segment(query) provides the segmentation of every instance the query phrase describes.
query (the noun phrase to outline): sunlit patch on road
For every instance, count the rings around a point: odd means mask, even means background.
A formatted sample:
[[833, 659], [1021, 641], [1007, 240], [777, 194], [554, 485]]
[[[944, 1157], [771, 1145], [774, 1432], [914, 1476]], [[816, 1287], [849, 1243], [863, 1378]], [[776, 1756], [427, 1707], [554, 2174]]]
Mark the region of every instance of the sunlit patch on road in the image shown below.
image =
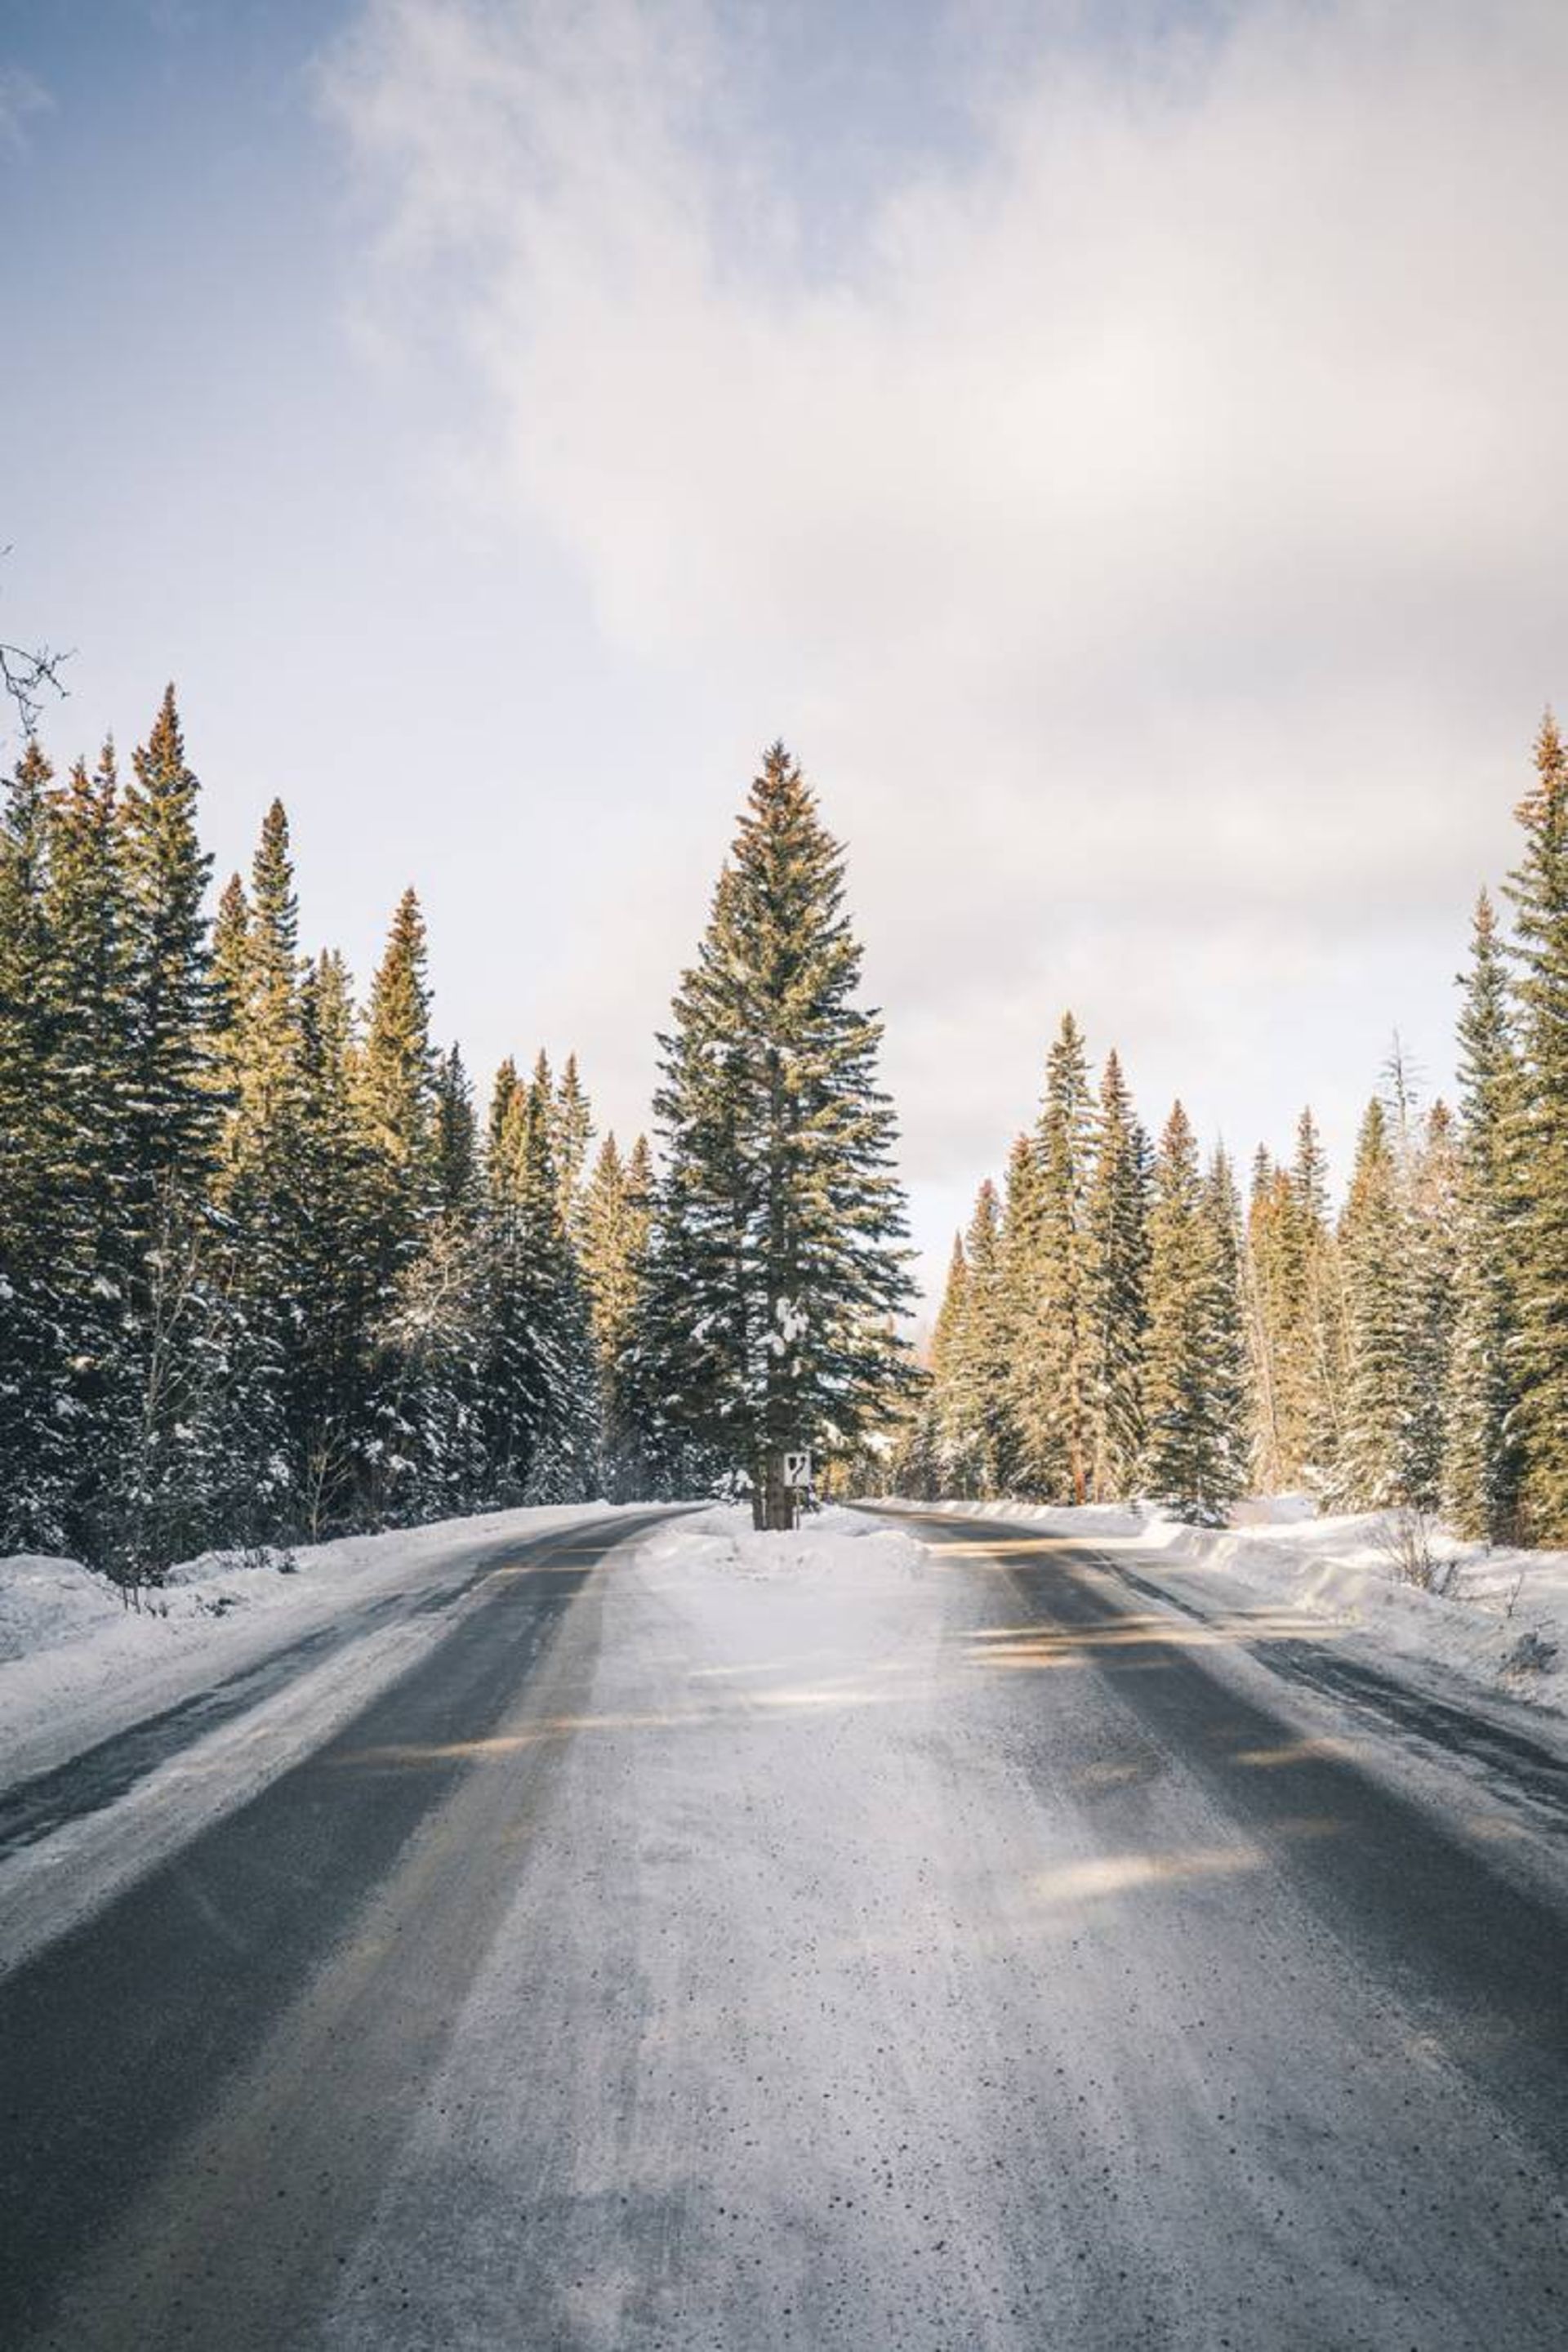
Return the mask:
[[1039, 1873], [1030, 1881], [1030, 1892], [1037, 1901], [1051, 1905], [1095, 1902], [1133, 1891], [1229, 1876], [1267, 1867], [1267, 1856], [1248, 1844], [1171, 1853], [1145, 1852], [1091, 1856]]

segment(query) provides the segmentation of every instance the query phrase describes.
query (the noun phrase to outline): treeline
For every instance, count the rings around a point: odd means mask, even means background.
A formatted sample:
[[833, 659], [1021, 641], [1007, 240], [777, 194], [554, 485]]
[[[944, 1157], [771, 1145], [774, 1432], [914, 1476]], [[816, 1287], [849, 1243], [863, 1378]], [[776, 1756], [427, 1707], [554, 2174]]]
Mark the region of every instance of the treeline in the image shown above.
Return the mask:
[[662, 1169], [641, 1137], [624, 1158], [612, 1135], [599, 1148], [576, 1065], [500, 1066], [482, 1117], [458, 1051], [434, 1044], [425, 925], [413, 890], [401, 899], [364, 1006], [340, 954], [302, 955], [286, 813], [268, 810], [248, 882], [230, 879], [210, 919], [197, 801], [172, 689], [123, 782], [111, 748], [59, 781], [35, 743], [17, 762], [0, 817], [0, 1550], [67, 1551], [138, 1583], [208, 1545], [279, 1541], [523, 1503], [749, 1491], [762, 1524], [790, 1525], [789, 1454], [853, 1461], [912, 1378], [895, 1320], [909, 1294], [891, 1110], [875, 1084], [880, 1023], [855, 1004], [861, 955], [844, 912], [844, 861], [795, 763], [775, 744], [754, 782], [661, 1050]]
[[123, 781], [111, 747], [60, 781], [35, 744], [16, 766], [0, 825], [0, 1549], [65, 1550], [139, 1581], [208, 1544], [324, 1534], [512, 1503], [656, 1489], [660, 1476], [636, 1423], [633, 1328], [648, 1246], [654, 1185], [647, 1143], [590, 1154], [594, 1123], [575, 1067], [501, 1066], [482, 1120], [458, 1052], [434, 1046], [425, 925], [412, 890], [400, 902], [364, 1007], [338, 953], [301, 958], [287, 818], [279, 803], [267, 813], [248, 886], [234, 877], [209, 923], [196, 798], [172, 690]]
[[1150, 1496], [1213, 1519], [1244, 1491], [1310, 1488], [1329, 1508], [1442, 1511], [1465, 1536], [1489, 1541], [1568, 1542], [1568, 757], [1550, 715], [1536, 739], [1534, 783], [1517, 811], [1523, 846], [1506, 889], [1514, 924], [1506, 935], [1486, 892], [1478, 901], [1458, 1025], [1459, 1102], [1419, 1110], [1398, 1051], [1363, 1120], [1348, 1193], [1336, 1217], [1312, 1113], [1303, 1112], [1289, 1155], [1257, 1154], [1245, 1209], [1224, 1152], [1203, 1164], [1180, 1103], [1154, 1148], [1139, 1122], [1115, 1053], [1093, 1088], [1081, 1033], [1069, 1014], [1047, 1059], [1043, 1110], [1015, 1147], [1002, 1195], [987, 1181], [954, 1255], [931, 1349], [931, 1390], [902, 1432], [894, 1474], [906, 1491], [1085, 1502]]

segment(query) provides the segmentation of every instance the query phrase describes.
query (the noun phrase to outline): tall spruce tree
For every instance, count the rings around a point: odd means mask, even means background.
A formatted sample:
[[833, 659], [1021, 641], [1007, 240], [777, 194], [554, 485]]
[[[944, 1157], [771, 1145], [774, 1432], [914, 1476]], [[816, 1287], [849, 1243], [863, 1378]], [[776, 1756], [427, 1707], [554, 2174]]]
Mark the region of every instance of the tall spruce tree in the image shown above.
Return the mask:
[[1022, 1480], [1027, 1490], [1047, 1499], [1082, 1503], [1089, 1493], [1092, 1444], [1093, 1320], [1089, 1192], [1093, 1152], [1094, 1108], [1082, 1034], [1068, 1012], [1047, 1055], [1044, 1099], [1033, 1142], [1034, 1166], [1028, 1235], [1021, 1235], [1014, 1267], [1016, 1327], [1013, 1380]]
[[1113, 1048], [1106, 1058], [1096, 1118], [1093, 1171], [1087, 1203], [1089, 1434], [1089, 1493], [1096, 1502], [1124, 1498], [1133, 1491], [1144, 1450], [1142, 1370], [1147, 1322], [1148, 1234], [1150, 1155], [1147, 1139], [1136, 1118], [1118, 1055]]
[[962, 1249], [965, 1274], [946, 1376], [942, 1424], [948, 1492], [979, 1497], [993, 1496], [1007, 1491], [1016, 1449], [1008, 1389], [1010, 1341], [1003, 1282], [1002, 1209], [994, 1186], [988, 1178], [982, 1182]]
[[554, 1089], [552, 1110], [552, 1144], [559, 1182], [562, 1221], [568, 1234], [576, 1239], [581, 1191], [587, 1171], [589, 1150], [595, 1132], [591, 1104], [582, 1082], [575, 1054], [569, 1053], [561, 1077]]
[[258, 1532], [291, 1506], [298, 1466], [291, 1445], [291, 1360], [303, 1309], [297, 1288], [303, 1241], [300, 1187], [304, 1072], [298, 908], [286, 813], [276, 799], [266, 814], [253, 863], [249, 900], [229, 886], [214, 935], [215, 997], [224, 1009], [221, 1063], [229, 1097], [218, 1192], [224, 1206], [226, 1337], [234, 1431], [231, 1451], [239, 1500], [232, 1517], [252, 1517]]
[[92, 775], [79, 761], [53, 804], [47, 908], [55, 1062], [52, 1183], [58, 1203], [56, 1287], [66, 1376], [53, 1408], [69, 1452], [61, 1490], [61, 1535], [68, 1553], [92, 1561], [108, 1557], [110, 1531], [120, 1518], [116, 1496], [138, 1415], [132, 1304], [135, 1239], [130, 1208], [133, 1181], [132, 1094], [134, 1045], [130, 982], [131, 930], [113, 746], [107, 741]]
[[215, 1189], [219, 1200], [226, 1198], [235, 1180], [244, 1127], [240, 1115], [242, 1065], [250, 988], [251, 911], [241, 875], [231, 875], [218, 899], [211, 937], [209, 1062], [212, 1085], [222, 1115]]
[[1346, 1360], [1343, 1429], [1334, 1480], [1334, 1497], [1350, 1509], [1372, 1510], [1406, 1503], [1413, 1350], [1413, 1307], [1408, 1255], [1409, 1237], [1397, 1142], [1384, 1099], [1374, 1097], [1364, 1114], [1340, 1233], [1346, 1317]]
[[926, 1444], [942, 1494], [973, 1494], [973, 1484], [965, 1484], [972, 1472], [963, 1457], [957, 1362], [964, 1312], [969, 1305], [969, 1257], [963, 1252], [963, 1234], [955, 1232], [935, 1321], [931, 1326], [931, 1347], [926, 1354], [926, 1370], [931, 1375], [931, 1433]]
[[1548, 712], [1536, 737], [1534, 785], [1516, 812], [1524, 835], [1523, 852], [1508, 885], [1516, 921], [1519, 1087], [1513, 1118], [1516, 1224], [1510, 1261], [1516, 1271], [1517, 1328], [1511, 1354], [1520, 1387], [1516, 1420], [1522, 1452], [1521, 1502], [1526, 1533], [1538, 1544], [1568, 1540], [1568, 756], [1554, 719]]
[[613, 1132], [605, 1137], [583, 1194], [580, 1219], [580, 1261], [594, 1338], [602, 1418], [603, 1485], [612, 1499], [631, 1499], [644, 1486], [647, 1466], [633, 1403], [630, 1359], [637, 1338], [646, 1276], [651, 1211], [651, 1187], [646, 1141], [640, 1137], [629, 1161], [623, 1160]]
[[1262, 1493], [1282, 1492], [1293, 1484], [1297, 1472], [1295, 1389], [1305, 1366], [1290, 1348], [1289, 1327], [1294, 1202], [1289, 1171], [1277, 1166], [1265, 1147], [1255, 1157], [1249, 1197], [1243, 1267], [1251, 1391], [1254, 1400], [1253, 1465], [1258, 1484]]
[[401, 1311], [404, 1291], [428, 1237], [437, 1211], [436, 1066], [431, 1038], [426, 933], [416, 894], [409, 888], [395, 909], [384, 957], [374, 978], [363, 1049], [355, 1057], [356, 1095], [364, 1146], [366, 1225], [364, 1243], [383, 1310], [370, 1403], [371, 1433], [364, 1442], [367, 1495], [375, 1516], [404, 1518], [417, 1511], [424, 1472], [416, 1412], [416, 1381]]
[[202, 849], [196, 825], [199, 782], [188, 766], [173, 686], [166, 692], [145, 746], [137, 749], [122, 806], [125, 869], [132, 919], [131, 982], [133, 1000], [135, 1171], [148, 1223], [154, 1222], [156, 1200], [171, 1189], [186, 1202], [201, 1193], [210, 1172], [219, 1112], [212, 1082], [210, 958], [204, 903], [212, 861]]
[[1156, 1154], [1150, 1219], [1149, 1322], [1145, 1371], [1146, 1483], [1152, 1494], [1198, 1522], [1217, 1522], [1245, 1483], [1244, 1359], [1239, 1284], [1239, 1216], [1229, 1171], [1222, 1157], [1205, 1177], [1200, 1173], [1195, 1139], [1182, 1104], [1171, 1112]]
[[1249, 1484], [1251, 1413], [1242, 1268], [1244, 1241], [1239, 1197], [1229, 1159], [1222, 1147], [1214, 1152], [1205, 1175], [1203, 1192], [1204, 1259], [1205, 1298], [1206, 1423], [1209, 1451], [1205, 1476], [1207, 1507], [1220, 1516]]
[[1406, 1220], [1410, 1327], [1407, 1408], [1400, 1482], [1406, 1499], [1415, 1509], [1434, 1514], [1441, 1506], [1456, 1318], [1459, 1211], [1459, 1153], [1452, 1114], [1440, 1099], [1433, 1104], [1422, 1127], [1411, 1161]]
[[1026, 1482], [1022, 1427], [1020, 1360], [1029, 1343], [1032, 1328], [1039, 1192], [1039, 1169], [1033, 1134], [1018, 1133], [1009, 1149], [1003, 1186], [999, 1264], [1000, 1312], [1008, 1360], [1006, 1409], [1010, 1437], [1009, 1491], [1025, 1493]]
[[486, 1382], [489, 1454], [508, 1498], [538, 1502], [568, 1501], [584, 1495], [595, 1480], [599, 1439], [598, 1403], [589, 1311], [574, 1255], [563, 1220], [559, 1175], [553, 1157], [554, 1091], [542, 1053], [528, 1087], [512, 1089], [489, 1169], [492, 1198], [492, 1289], [489, 1318], [491, 1370]]
[[400, 1371], [400, 1410], [417, 1473], [413, 1502], [419, 1513], [460, 1511], [483, 1495], [487, 1463], [483, 1423], [487, 1261], [483, 1234], [477, 1128], [471, 1091], [459, 1053], [454, 1046], [435, 1060], [431, 1150], [431, 1207], [417, 1250], [397, 1277], [382, 1332], [396, 1349]]
[[894, 1118], [875, 1077], [881, 1022], [855, 1004], [862, 957], [844, 908], [844, 852], [822, 826], [813, 793], [781, 743], [773, 745], [753, 785], [694, 967], [684, 976], [661, 1046], [663, 1080], [656, 1104], [667, 1141], [665, 1326], [677, 1356], [672, 1374], [680, 1416], [751, 1482], [759, 1525], [787, 1528], [795, 1509], [783, 1471], [788, 1448], [847, 1454], [889, 1409], [909, 1377], [909, 1355], [893, 1321], [910, 1297], [902, 1199], [891, 1164]]
[[227, 1358], [208, 1203], [223, 1108], [215, 1083], [209, 940], [204, 902], [212, 861], [201, 847], [196, 822], [199, 785], [187, 760], [173, 687], [165, 694], [146, 744], [137, 750], [120, 811], [129, 919], [130, 1083], [127, 1099], [130, 1146], [131, 1307], [129, 1341], [140, 1408], [128, 1452], [121, 1527], [110, 1546], [121, 1572], [134, 1580], [154, 1575], [199, 1542], [215, 1516], [213, 1483], [226, 1486]]
[[352, 1525], [363, 1507], [370, 1464], [372, 1331], [382, 1285], [373, 1232], [375, 1169], [359, 1102], [357, 1017], [351, 978], [340, 954], [324, 950], [304, 973], [300, 1000], [300, 1155], [296, 1183], [300, 1234], [293, 1284], [300, 1321], [290, 1353], [289, 1397], [289, 1448], [301, 1526], [314, 1538]]
[[1520, 1132], [1520, 1072], [1514, 1043], [1507, 961], [1490, 899], [1483, 890], [1475, 909], [1469, 970], [1460, 980], [1465, 992], [1458, 1025], [1460, 1082], [1455, 1310], [1443, 1481], [1445, 1508], [1460, 1534], [1491, 1543], [1510, 1542], [1519, 1535], [1521, 1478], [1515, 1337], [1515, 1190], [1512, 1155]]
[[66, 1438], [56, 1410], [63, 1381], [58, 1274], [59, 1200], [50, 1177], [57, 1156], [55, 1022], [48, 911], [50, 767], [35, 743], [28, 745], [16, 767], [0, 816], [0, 1542], [7, 1548], [43, 1548], [56, 1538]]
[[1342, 1266], [1330, 1215], [1328, 1165], [1313, 1114], [1309, 1107], [1300, 1115], [1291, 1183], [1304, 1265], [1301, 1318], [1307, 1360], [1303, 1425], [1305, 1452], [1301, 1473], [1321, 1491], [1332, 1477], [1342, 1436], [1345, 1408], [1346, 1330]]

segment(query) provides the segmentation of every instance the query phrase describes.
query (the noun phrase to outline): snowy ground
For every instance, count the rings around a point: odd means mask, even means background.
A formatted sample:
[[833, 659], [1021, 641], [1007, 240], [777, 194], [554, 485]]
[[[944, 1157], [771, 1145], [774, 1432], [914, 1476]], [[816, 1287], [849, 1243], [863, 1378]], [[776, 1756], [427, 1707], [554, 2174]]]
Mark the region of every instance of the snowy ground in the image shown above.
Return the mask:
[[595, 1505], [519, 1509], [279, 1551], [208, 1553], [171, 1569], [165, 1587], [147, 1592], [133, 1610], [107, 1579], [71, 1560], [31, 1554], [0, 1557], [0, 1785], [57, 1763], [78, 1749], [258, 1662], [327, 1624], [369, 1630], [393, 1617], [410, 1598], [428, 1599], [473, 1569], [477, 1555], [588, 1519], [611, 1517], [612, 1506]]
[[[1305, 1738], [1221, 1673], [1228, 1635], [1142, 1598], [1030, 1524], [991, 1536], [829, 1510], [792, 1538], [756, 1537], [737, 1512], [709, 1511], [658, 1528], [594, 1569], [499, 1710], [437, 1733], [411, 1728], [457, 1654], [504, 1659], [526, 1580], [426, 1621], [452, 1633], [325, 1755], [160, 1868], [71, 1948], [85, 1999], [149, 1938], [173, 1937], [178, 1966], [150, 1969], [127, 2002], [181, 2088], [178, 2124], [112, 2168], [115, 2226], [71, 2264], [72, 2300], [54, 2336], [79, 2352], [176, 2341], [307, 2352], [698, 2352], [1037, 2351], [1472, 2351], [1481, 2342], [1557, 2352], [1563, 2269], [1561, 1856], [1547, 1896], [1503, 1875], [1494, 1849], [1407, 1805], [1331, 1742]], [[87, 2139], [137, 2128], [137, 2081], [116, 2087], [94, 2046], [60, 2032], [67, 2082], [49, 2072], [35, 2162], [73, 2179]], [[357, 1865], [380, 1801], [426, 1807], [353, 1917], [317, 1932], [295, 1876], [306, 1853], [331, 1886]], [[156, 2025], [249, 1968], [258, 1996], [227, 2003], [226, 2044]], [[1139, 1534], [1142, 1565], [1206, 1594], [1228, 1573]], [[52, 1952], [27, 1980], [29, 2033], [62, 1983]]]
[[[1409, 2067], [1414, 2021], [1313, 1917], [1309, 1885], [1331, 1843], [1313, 1764], [1239, 1777], [1284, 1811], [1283, 1832], [1228, 1810], [1128, 1702], [1149, 1685], [1133, 1671], [1058, 1675], [985, 1564], [861, 1517], [827, 1511], [792, 1538], [755, 1536], [735, 1512], [715, 1512], [645, 1538], [606, 1577], [597, 1664], [507, 1911], [314, 2345], [322, 2352], [504, 2343], [524, 2311], [542, 2344], [579, 2347], [957, 2347], [1474, 2346], [1504, 2307], [1519, 2345], [1548, 2341], [1529, 2281], [1556, 2226], [1534, 2156], [1464, 2083], [1426, 2020], [1420, 2066]], [[1468, 2166], [1500, 2129], [1518, 2159], [1518, 2201], [1481, 2221]], [[1392, 2251], [1384, 2217], [1394, 2163], [1423, 2221]], [[1512, 2273], [1486, 2248], [1500, 2221]]]
[[1401, 1577], [1399, 1522], [1388, 1514], [1318, 1517], [1306, 1496], [1278, 1496], [1237, 1505], [1231, 1528], [1209, 1531], [1139, 1509], [1050, 1507], [1004, 1502], [920, 1506], [893, 1501], [891, 1508], [1003, 1522], [1097, 1546], [1190, 1608], [1224, 1614], [1265, 1600], [1342, 1628], [1368, 1652], [1418, 1677], [1425, 1669], [1457, 1677], [1479, 1689], [1557, 1710], [1568, 1709], [1568, 1552], [1489, 1549], [1433, 1531], [1429, 1552], [1443, 1591], [1420, 1590]]
[[[131, 1611], [107, 1580], [69, 1560], [26, 1555], [0, 1558], [0, 1967], [49, 1938], [277, 1776], [437, 1646], [462, 1610], [483, 1601], [486, 1578], [521, 1541], [636, 1512], [599, 1504], [520, 1509], [262, 1555], [212, 1553], [172, 1570], [168, 1583]], [[169, 1719], [169, 1759], [142, 1774], [116, 1803], [90, 1806], [45, 1841], [7, 1834], [5, 1793], [32, 1784], [131, 1730]]]

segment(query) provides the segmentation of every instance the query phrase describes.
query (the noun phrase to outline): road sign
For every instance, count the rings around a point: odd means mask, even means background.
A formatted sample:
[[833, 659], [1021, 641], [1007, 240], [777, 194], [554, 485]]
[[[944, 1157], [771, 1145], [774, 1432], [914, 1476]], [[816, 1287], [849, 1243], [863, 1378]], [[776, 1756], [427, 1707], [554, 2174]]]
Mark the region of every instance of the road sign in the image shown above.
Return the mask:
[[808, 1490], [811, 1483], [811, 1456], [808, 1451], [785, 1452], [784, 1458], [784, 1483], [786, 1487], [797, 1491]]

